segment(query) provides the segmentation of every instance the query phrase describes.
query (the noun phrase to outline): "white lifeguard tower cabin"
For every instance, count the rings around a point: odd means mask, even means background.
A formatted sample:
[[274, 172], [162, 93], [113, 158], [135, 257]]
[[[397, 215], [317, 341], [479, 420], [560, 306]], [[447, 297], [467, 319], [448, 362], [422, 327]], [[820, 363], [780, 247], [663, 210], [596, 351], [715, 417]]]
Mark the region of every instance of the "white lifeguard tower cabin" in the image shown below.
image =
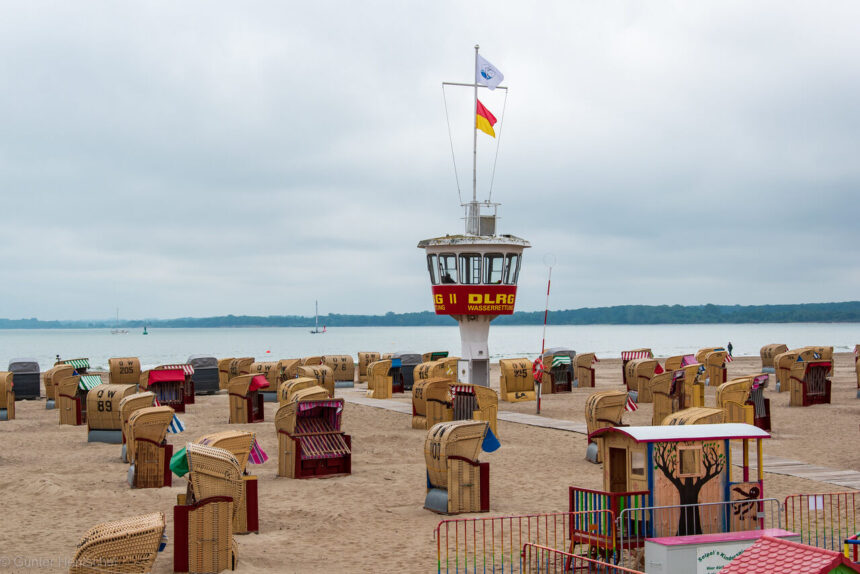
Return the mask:
[[471, 201], [462, 206], [466, 208], [465, 233], [426, 239], [419, 242], [417, 247], [425, 249], [436, 315], [451, 315], [459, 324], [461, 340], [461, 358], [458, 365], [458, 382], [489, 387], [489, 362], [488, 339], [490, 322], [498, 316], [513, 314], [516, 301], [517, 283], [524, 249], [530, 247], [529, 241], [510, 235], [496, 235], [497, 203]]

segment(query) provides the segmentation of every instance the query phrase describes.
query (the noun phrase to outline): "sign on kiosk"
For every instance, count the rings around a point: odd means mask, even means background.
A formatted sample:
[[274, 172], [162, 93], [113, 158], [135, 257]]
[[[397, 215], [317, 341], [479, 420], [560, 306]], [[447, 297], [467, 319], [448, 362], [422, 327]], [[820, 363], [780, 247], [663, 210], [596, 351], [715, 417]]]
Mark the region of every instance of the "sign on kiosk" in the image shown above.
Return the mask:
[[514, 313], [517, 285], [433, 285], [432, 289], [435, 311], [438, 315], [509, 315]]

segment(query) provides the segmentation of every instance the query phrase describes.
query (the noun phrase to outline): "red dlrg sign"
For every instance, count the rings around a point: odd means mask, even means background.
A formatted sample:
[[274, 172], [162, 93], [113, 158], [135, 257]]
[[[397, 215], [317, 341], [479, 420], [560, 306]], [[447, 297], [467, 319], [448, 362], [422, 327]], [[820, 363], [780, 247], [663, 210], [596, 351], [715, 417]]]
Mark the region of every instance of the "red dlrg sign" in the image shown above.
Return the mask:
[[514, 312], [517, 286], [513, 285], [434, 285], [432, 289], [436, 314], [447, 315], [508, 315]]

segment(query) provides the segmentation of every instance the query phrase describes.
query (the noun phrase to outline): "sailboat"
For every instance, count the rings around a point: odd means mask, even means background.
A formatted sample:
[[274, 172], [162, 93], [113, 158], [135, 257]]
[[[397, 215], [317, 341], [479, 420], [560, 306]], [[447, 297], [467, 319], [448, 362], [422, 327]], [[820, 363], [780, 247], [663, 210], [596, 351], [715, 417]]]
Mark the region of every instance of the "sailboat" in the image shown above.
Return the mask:
[[111, 334], [127, 334], [129, 330], [125, 329], [120, 329], [119, 326], [119, 311], [117, 307], [116, 314], [116, 321], [115, 328], [111, 330]]
[[315, 301], [315, 325], [314, 329], [309, 331], [312, 334], [318, 334], [326, 332], [326, 328], [324, 325], [322, 329], [319, 328], [318, 301]]

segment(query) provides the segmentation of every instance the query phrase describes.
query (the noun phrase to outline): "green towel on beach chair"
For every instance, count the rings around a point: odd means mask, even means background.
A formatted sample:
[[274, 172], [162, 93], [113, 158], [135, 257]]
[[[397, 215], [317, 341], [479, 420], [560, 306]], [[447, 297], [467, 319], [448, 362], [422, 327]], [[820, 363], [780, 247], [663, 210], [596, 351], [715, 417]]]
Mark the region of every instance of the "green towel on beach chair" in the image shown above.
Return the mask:
[[171, 471], [178, 476], [181, 477], [188, 473], [189, 471], [188, 463], [186, 455], [186, 448], [184, 447], [178, 451], [171, 457], [170, 466]]

